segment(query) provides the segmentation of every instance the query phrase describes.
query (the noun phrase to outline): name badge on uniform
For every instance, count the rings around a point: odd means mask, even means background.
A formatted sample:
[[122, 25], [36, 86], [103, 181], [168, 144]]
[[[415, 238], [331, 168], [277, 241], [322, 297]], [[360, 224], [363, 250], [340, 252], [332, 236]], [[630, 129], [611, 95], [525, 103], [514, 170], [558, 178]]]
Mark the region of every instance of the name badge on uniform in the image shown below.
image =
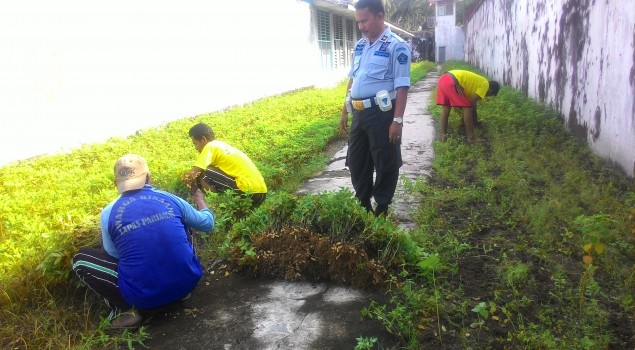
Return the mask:
[[360, 43], [356, 45], [355, 50], [355, 55], [361, 55], [363, 51], [364, 45], [366, 44], [362, 43]]

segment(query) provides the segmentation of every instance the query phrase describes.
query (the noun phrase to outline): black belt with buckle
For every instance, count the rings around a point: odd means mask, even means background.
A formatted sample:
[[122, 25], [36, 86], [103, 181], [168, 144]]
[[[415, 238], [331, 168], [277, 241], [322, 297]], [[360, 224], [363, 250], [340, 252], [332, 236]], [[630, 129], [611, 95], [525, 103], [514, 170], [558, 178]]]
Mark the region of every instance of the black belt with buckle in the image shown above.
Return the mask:
[[353, 99], [352, 98], [351, 103], [354, 109], [359, 110], [363, 110], [374, 107], [378, 106], [378, 105], [375, 98], [371, 97], [372, 98], [364, 99]]
[[[351, 103], [354, 109], [357, 110], [363, 110], [374, 107], [378, 106], [376, 96], [375, 96], [364, 99], [351, 99]], [[396, 91], [393, 91], [389, 92], [390, 99], [394, 101], [396, 98]]]

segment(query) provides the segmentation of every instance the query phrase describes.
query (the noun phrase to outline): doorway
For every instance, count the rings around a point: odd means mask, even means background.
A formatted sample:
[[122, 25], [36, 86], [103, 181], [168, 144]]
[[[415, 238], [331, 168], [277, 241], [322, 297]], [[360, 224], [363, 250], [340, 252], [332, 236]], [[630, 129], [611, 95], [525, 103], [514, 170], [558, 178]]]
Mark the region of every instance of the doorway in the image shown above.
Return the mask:
[[445, 46], [440, 46], [438, 49], [438, 63], [442, 64], [443, 63], [445, 62]]

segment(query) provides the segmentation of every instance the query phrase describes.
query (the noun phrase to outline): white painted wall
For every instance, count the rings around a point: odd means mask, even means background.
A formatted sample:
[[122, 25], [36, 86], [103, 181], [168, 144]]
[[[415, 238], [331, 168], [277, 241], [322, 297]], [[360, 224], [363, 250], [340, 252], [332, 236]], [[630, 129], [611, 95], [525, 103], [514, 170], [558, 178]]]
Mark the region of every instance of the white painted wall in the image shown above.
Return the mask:
[[435, 29], [435, 41], [437, 49], [436, 56], [438, 62], [439, 60], [439, 47], [445, 47], [445, 60], [464, 60], [464, 34], [461, 27], [453, 26], [437, 26]]
[[562, 114], [568, 128], [577, 135], [587, 140], [592, 150], [601, 156], [615, 163], [632, 177], [635, 170], [635, 0], [614, 1], [584, 0], [484, 0], [478, 11], [466, 25], [466, 56], [468, 61], [480, 68], [491, 77], [521, 90], [530, 97], [553, 106]]
[[[456, 26], [456, 3], [452, 3], [453, 8], [452, 15], [438, 16], [438, 9], [435, 9], [436, 13], [435, 39], [436, 53], [436, 61], [439, 62], [441, 58], [439, 52], [439, 47], [445, 47], [445, 61], [450, 60], [464, 60], [464, 33], [461, 27]], [[435, 7], [439, 5], [436, 3]]]
[[115, 136], [126, 136], [136, 131], [173, 120], [205, 113], [320, 82], [319, 54], [312, 38], [309, 4], [300, 1], [276, 0], [207, 1], [201, 0], [2, 0], [0, 8], [0, 165], [38, 155], [55, 152]]

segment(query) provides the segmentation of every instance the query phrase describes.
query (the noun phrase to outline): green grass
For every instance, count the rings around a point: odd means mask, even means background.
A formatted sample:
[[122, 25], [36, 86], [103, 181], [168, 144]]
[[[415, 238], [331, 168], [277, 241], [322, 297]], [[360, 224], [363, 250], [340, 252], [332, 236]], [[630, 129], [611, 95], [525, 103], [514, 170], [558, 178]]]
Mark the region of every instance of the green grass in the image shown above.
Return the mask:
[[[451, 115], [448, 142], [435, 142], [433, 170], [429, 183], [418, 183], [415, 189], [421, 196], [421, 205], [415, 216], [420, 228], [412, 235], [427, 254], [436, 254], [445, 268], [435, 276], [435, 285], [415, 274], [407, 277], [420, 293], [405, 293], [401, 288], [393, 291], [395, 303], [386, 307], [378, 320], [396, 312], [402, 317], [412, 309], [421, 310], [398, 323], [405, 326], [396, 331], [412, 349], [419, 349], [424, 338], [450, 348], [581, 349], [633, 348], [633, 220], [634, 196], [632, 182], [622, 173], [590, 152], [587, 146], [564, 129], [556, 112], [522, 96], [518, 91], [503, 87], [496, 98], [488, 98], [479, 104], [480, 125], [476, 132], [488, 141], [471, 145], [465, 143], [462, 119], [456, 112]], [[479, 72], [463, 62], [447, 62], [442, 71], [459, 68]], [[407, 325], [418, 325], [421, 332], [413, 336]], [[440, 109], [431, 102], [429, 108], [439, 118]], [[590, 255], [594, 262], [587, 266], [583, 261], [583, 255]], [[441, 295], [421, 303], [421, 295]], [[439, 306], [440, 315], [432, 308]], [[446, 328], [440, 332], [438, 323]]]
[[[102, 143], [90, 144], [65, 154], [40, 157], [0, 168], [0, 321], [0, 348], [27, 348], [46, 349], [114, 347], [143, 341], [144, 334], [127, 334], [113, 338], [103, 333], [103, 327], [97, 327], [103, 307], [101, 301], [83, 289], [75, 288], [77, 281], [69, 276], [71, 258], [80, 246], [97, 244], [99, 240], [98, 216], [102, 208], [117, 195], [113, 182], [112, 168], [114, 160], [126, 153], [140, 153], [148, 160], [155, 186], [182, 195], [186, 193], [181, 177], [191, 166], [197, 154], [188, 136], [188, 129], [197, 122], [204, 122], [212, 126], [218, 138], [228, 142], [249, 154], [263, 174], [273, 197], [278, 193], [292, 192], [307, 178], [325, 166], [327, 158], [324, 152], [329, 143], [341, 137], [337, 129], [346, 86], [343, 82], [334, 88], [307, 89], [267, 98], [227, 110], [184, 119], [160, 127], [148, 129], [126, 138], [114, 138]], [[204, 259], [222, 254], [226, 241], [221, 238], [232, 229], [235, 218], [233, 211], [242, 204], [210, 193], [208, 197], [217, 213], [217, 235], [205, 242], [206, 247], [199, 252]], [[412, 82], [423, 77], [434, 64], [418, 62], [412, 65]]]
[[[105, 306], [69, 276], [69, 259], [79, 246], [99, 243], [97, 215], [103, 206], [117, 195], [112, 182], [112, 162], [127, 151], [143, 154], [149, 161], [157, 187], [184, 194], [181, 174], [190, 167], [196, 154], [186, 134], [190, 126], [199, 121], [211, 124], [219, 138], [247, 151], [261, 169], [271, 190], [265, 205], [243, 220], [235, 221], [244, 204], [233, 199], [210, 194], [208, 198], [217, 214], [217, 235], [206, 240], [199, 252], [203, 259], [211, 259], [238, 247], [247, 263], [254, 251], [250, 243], [253, 233], [286, 225], [305, 226], [343, 240], [369, 242], [384, 251], [377, 261], [398, 268], [386, 283], [390, 303], [371, 303], [361, 313], [381, 323], [401, 340], [404, 348], [493, 349], [633, 349], [635, 200], [633, 181], [590, 152], [589, 148], [564, 129], [556, 111], [523, 97], [519, 92], [504, 86], [497, 97], [480, 101], [477, 134], [487, 141], [471, 145], [465, 144], [460, 116], [454, 111], [450, 118], [448, 141], [435, 143], [432, 177], [411, 184], [411, 193], [421, 201], [414, 216], [419, 228], [406, 234], [387, 220], [370, 220], [350, 198], [350, 192], [299, 198], [291, 194], [305, 179], [326, 164], [325, 147], [340, 136], [337, 130], [345, 87], [343, 83], [332, 89], [308, 89], [261, 100], [244, 106], [179, 121], [126, 138], [85, 146], [69, 154], [44, 157], [0, 168], [0, 348], [68, 349], [129, 348], [142, 344], [146, 333], [127, 333], [114, 337], [106, 335], [99, 317]], [[424, 76], [434, 64], [413, 64], [412, 81]], [[447, 62], [441, 71], [459, 68], [478, 71], [462, 62]], [[373, 338], [358, 338], [358, 348], [374, 348]], [[440, 109], [431, 102], [430, 109], [436, 119]], [[592, 264], [583, 263], [583, 256], [591, 257]]]

